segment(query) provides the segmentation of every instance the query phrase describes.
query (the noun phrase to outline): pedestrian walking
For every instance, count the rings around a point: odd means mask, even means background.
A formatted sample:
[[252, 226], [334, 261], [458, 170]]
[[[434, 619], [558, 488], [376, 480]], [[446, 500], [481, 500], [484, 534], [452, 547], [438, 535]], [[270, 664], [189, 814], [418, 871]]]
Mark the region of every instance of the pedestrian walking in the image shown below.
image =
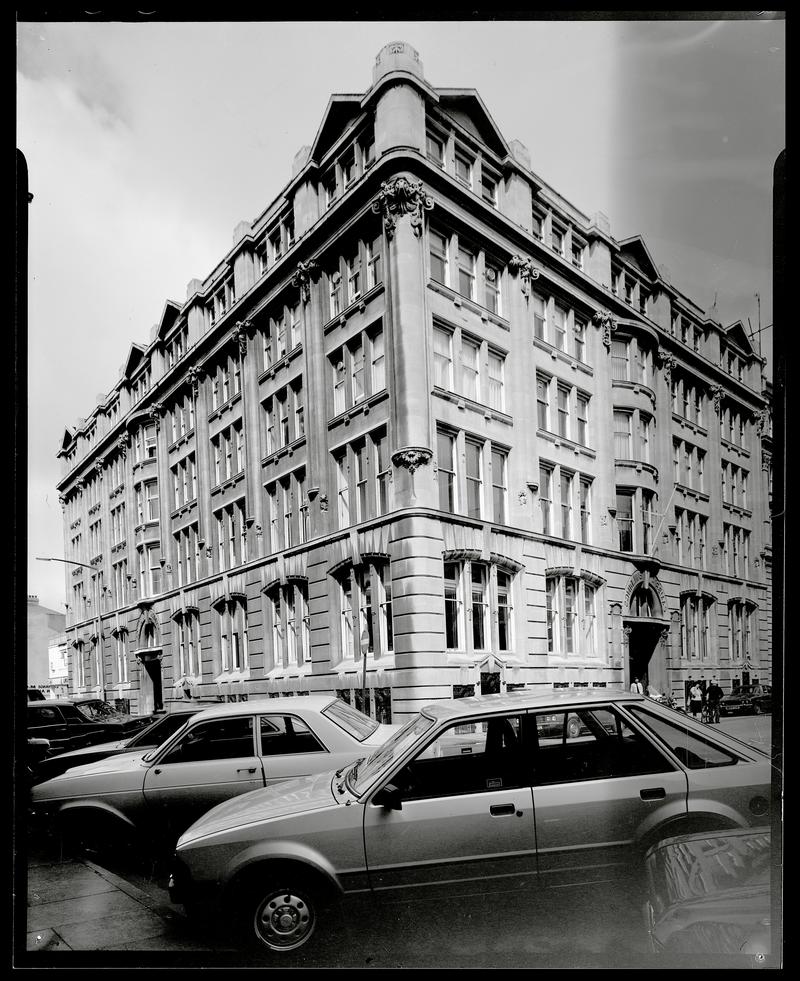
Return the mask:
[[692, 686], [689, 692], [690, 710], [693, 718], [696, 718], [698, 714], [702, 712], [702, 704], [703, 694], [699, 684], [695, 682]]
[[708, 710], [708, 721], [711, 723], [719, 723], [720, 719], [720, 702], [724, 694], [723, 690], [718, 684], [716, 678], [712, 678], [711, 682], [707, 689], [706, 694]]
[[643, 694], [644, 690], [642, 684], [638, 678], [634, 678], [629, 690], [633, 693]]

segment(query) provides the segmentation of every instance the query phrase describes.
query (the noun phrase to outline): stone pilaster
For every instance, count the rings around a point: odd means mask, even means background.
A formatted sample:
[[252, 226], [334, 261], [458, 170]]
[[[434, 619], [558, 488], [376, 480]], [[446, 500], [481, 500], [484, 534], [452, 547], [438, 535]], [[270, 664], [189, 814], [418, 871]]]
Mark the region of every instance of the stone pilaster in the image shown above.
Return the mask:
[[593, 319], [594, 328], [587, 330], [587, 343], [590, 353], [590, 360], [595, 368], [595, 391], [590, 408], [595, 435], [597, 456], [597, 476], [592, 489], [592, 507], [595, 512], [594, 527], [599, 532], [596, 543], [602, 547], [618, 550], [619, 544], [616, 528], [616, 487], [613, 425], [609, 424], [613, 418], [613, 394], [611, 360], [611, 337], [616, 325], [613, 316], [606, 310], [598, 310]]
[[157, 437], [157, 470], [159, 494], [159, 526], [162, 581], [161, 589], [164, 591], [171, 588], [173, 580], [172, 571], [175, 567], [176, 555], [175, 543], [171, 533], [171, 522], [170, 518], [173, 488], [169, 466], [168, 441], [168, 428], [164, 422], [164, 407], [159, 403], [154, 403], [150, 410], [151, 418], [156, 427]]
[[432, 429], [428, 356], [429, 343], [425, 294], [423, 239], [424, 212], [433, 208], [433, 201], [425, 192], [421, 183], [402, 174], [382, 183], [378, 198], [373, 204], [373, 211], [382, 215], [384, 228], [384, 253], [387, 257], [387, 334], [390, 362], [392, 402], [390, 434], [394, 476], [395, 505], [399, 507], [418, 506], [436, 506], [432, 469], [429, 465], [432, 455]]
[[207, 549], [212, 546], [213, 530], [213, 518], [211, 506], [211, 489], [213, 482], [209, 437], [208, 414], [208, 391], [207, 378], [202, 368], [193, 365], [189, 370], [194, 402], [196, 457], [198, 489], [198, 538], [201, 543], [198, 574], [200, 579], [212, 573], [213, 566]]
[[[656, 353], [655, 360], [658, 371], [657, 378], [653, 386], [656, 392], [655, 430], [655, 464], [659, 472], [657, 510], [660, 516], [655, 520], [653, 532], [660, 523], [656, 545], [658, 557], [666, 561], [677, 561], [677, 554], [673, 552], [675, 541], [670, 532], [670, 526], [674, 525], [674, 501], [673, 490], [675, 486], [672, 451], [673, 440], [671, 380], [676, 360], [675, 355], [660, 347]], [[670, 513], [665, 513], [668, 505]]]
[[708, 450], [706, 462], [706, 471], [707, 489], [710, 500], [710, 513], [707, 530], [707, 548], [710, 553], [708, 564], [710, 569], [719, 572], [724, 572], [724, 559], [721, 543], [723, 539], [723, 512], [721, 486], [722, 448], [722, 412], [721, 385], [712, 385], [707, 393], [706, 413], [708, 434]]
[[261, 481], [261, 451], [259, 429], [260, 405], [258, 387], [258, 366], [252, 340], [255, 327], [250, 320], [237, 322], [234, 332], [242, 382], [243, 418], [243, 431], [245, 447], [246, 487], [246, 518], [248, 557], [252, 559], [264, 556], [264, 538], [263, 491]]

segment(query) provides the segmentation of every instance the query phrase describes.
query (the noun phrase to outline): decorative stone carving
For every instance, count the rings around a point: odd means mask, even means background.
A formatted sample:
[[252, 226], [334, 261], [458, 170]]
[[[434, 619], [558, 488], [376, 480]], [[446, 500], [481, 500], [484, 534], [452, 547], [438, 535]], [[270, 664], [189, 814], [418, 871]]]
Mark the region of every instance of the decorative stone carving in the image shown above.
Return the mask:
[[204, 374], [204, 370], [200, 367], [196, 365], [191, 365], [187, 371], [187, 375], [194, 395], [198, 394], [199, 386]]
[[520, 287], [522, 292], [526, 297], [530, 295], [530, 282], [538, 279], [540, 274], [540, 270], [534, 266], [531, 258], [519, 255], [514, 255], [509, 261], [509, 267], [518, 273], [520, 280]]
[[300, 260], [297, 265], [297, 270], [292, 278], [292, 285], [300, 290], [302, 303], [308, 303], [310, 299], [310, 287], [312, 276], [319, 271], [319, 264], [312, 259], [305, 262]]
[[671, 384], [671, 374], [677, 362], [675, 355], [659, 347], [657, 351], [657, 361], [663, 372], [667, 385]]
[[669, 628], [665, 627], [660, 634], [660, 639], [662, 644], [666, 644], [669, 638], [669, 632], [670, 634]]
[[520, 491], [518, 495], [518, 500], [520, 507], [526, 507], [527, 503], [527, 496], [525, 491]]
[[240, 355], [243, 357], [247, 354], [247, 345], [249, 334], [253, 328], [253, 323], [249, 320], [237, 321], [232, 334], [233, 339], [237, 343]]
[[102, 459], [95, 461], [95, 469], [98, 475], [102, 476], [103, 471], [105, 467], [105, 461]]
[[327, 494], [322, 493], [319, 497], [319, 501], [320, 511], [324, 512], [328, 512], [328, 498]]
[[164, 407], [162, 403], [158, 402], [154, 402], [148, 409], [149, 417], [155, 425], [157, 433], [160, 428], [160, 421], [164, 411]]
[[416, 470], [422, 465], [429, 463], [432, 457], [432, 453], [429, 449], [413, 447], [402, 449], [392, 454], [392, 462], [397, 466], [401, 466], [405, 468], [413, 475]]
[[772, 459], [771, 454], [762, 451], [761, 458], [761, 470], [768, 473], [770, 471], [772, 463]]
[[61, 505], [62, 509], [66, 508], [67, 502], [66, 498], [63, 494], [59, 494], [58, 497], [59, 504]]
[[405, 215], [409, 215], [413, 232], [418, 238], [421, 234], [423, 221], [423, 212], [432, 210], [434, 205], [433, 199], [425, 192], [421, 181], [415, 181], [403, 176], [398, 176], [382, 183], [378, 198], [372, 205], [372, 211], [377, 214], [382, 214], [387, 238], [391, 240], [397, 221]]
[[593, 321], [602, 329], [602, 341], [606, 348], [610, 350], [611, 344], [611, 335], [616, 329], [616, 322], [612, 314], [607, 310], [598, 310], [593, 317]]
[[721, 407], [723, 388], [721, 384], [711, 385], [710, 391], [712, 398], [714, 412], [719, 415], [721, 411]]
[[770, 414], [768, 407], [764, 406], [753, 413], [753, 422], [760, 436], [768, 429], [768, 425]]
[[130, 433], [124, 433], [118, 437], [116, 445], [118, 450], [122, 457], [125, 457], [131, 440]]

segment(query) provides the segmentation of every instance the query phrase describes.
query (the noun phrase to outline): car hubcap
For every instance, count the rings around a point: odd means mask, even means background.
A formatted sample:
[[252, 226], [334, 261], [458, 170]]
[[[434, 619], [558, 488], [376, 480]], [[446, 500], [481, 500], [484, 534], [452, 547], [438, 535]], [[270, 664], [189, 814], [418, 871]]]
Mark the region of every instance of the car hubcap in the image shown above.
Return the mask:
[[290, 891], [283, 891], [271, 895], [259, 906], [255, 918], [255, 927], [260, 940], [270, 948], [285, 950], [293, 949], [306, 941], [313, 930], [314, 924], [313, 913], [304, 898]]

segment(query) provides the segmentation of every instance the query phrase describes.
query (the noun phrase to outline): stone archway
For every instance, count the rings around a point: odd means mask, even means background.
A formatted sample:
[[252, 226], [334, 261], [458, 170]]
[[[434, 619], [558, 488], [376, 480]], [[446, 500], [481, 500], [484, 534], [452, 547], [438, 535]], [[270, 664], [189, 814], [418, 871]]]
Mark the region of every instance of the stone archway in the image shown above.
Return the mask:
[[161, 663], [162, 651], [159, 623], [154, 613], [150, 609], [143, 611], [137, 631], [137, 649], [135, 653], [140, 665], [139, 677], [140, 691], [139, 705], [140, 713], [147, 714], [163, 708], [163, 687]]
[[669, 635], [670, 620], [665, 594], [657, 578], [648, 571], [642, 572], [637, 570], [631, 577], [626, 590], [623, 620], [626, 651], [625, 663], [626, 687], [636, 678], [641, 682], [646, 692], [649, 687], [663, 693], [670, 689], [667, 661], [667, 642]]

